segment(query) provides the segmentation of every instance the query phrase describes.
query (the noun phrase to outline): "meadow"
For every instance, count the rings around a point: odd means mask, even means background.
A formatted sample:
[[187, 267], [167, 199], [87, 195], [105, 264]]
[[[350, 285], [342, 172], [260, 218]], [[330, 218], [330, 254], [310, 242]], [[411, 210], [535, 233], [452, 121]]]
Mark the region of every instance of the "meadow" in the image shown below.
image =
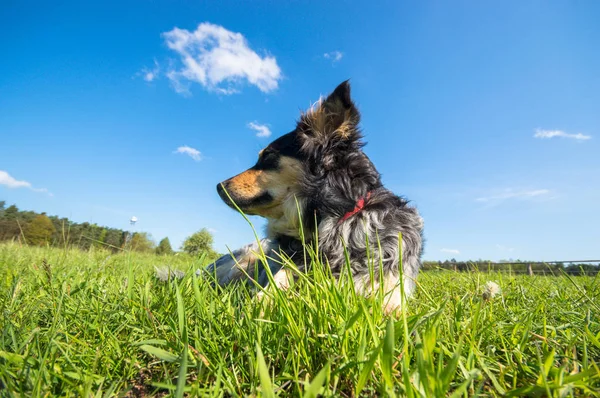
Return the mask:
[[[31, 247], [8, 243], [0, 245], [0, 396], [83, 396], [87, 397], [134, 396], [364, 396], [454, 397], [471, 396], [597, 396], [600, 392], [600, 284], [599, 277], [558, 275], [533, 277], [503, 273], [428, 271], [419, 276], [417, 294], [406, 303], [406, 310], [392, 319], [381, 313], [381, 294], [367, 299], [355, 296], [349, 284], [337, 284], [324, 272], [308, 247], [306, 256], [317, 263], [306, 277], [300, 277], [290, 290], [268, 292], [264, 303], [255, 299], [247, 286], [216, 288], [192, 271], [204, 265], [201, 258], [123, 252], [116, 254], [94, 248], [88, 250]], [[183, 279], [166, 283], [154, 278], [154, 266], [167, 266], [187, 272]], [[484, 284], [492, 280], [502, 288], [496, 296], [483, 298]]]

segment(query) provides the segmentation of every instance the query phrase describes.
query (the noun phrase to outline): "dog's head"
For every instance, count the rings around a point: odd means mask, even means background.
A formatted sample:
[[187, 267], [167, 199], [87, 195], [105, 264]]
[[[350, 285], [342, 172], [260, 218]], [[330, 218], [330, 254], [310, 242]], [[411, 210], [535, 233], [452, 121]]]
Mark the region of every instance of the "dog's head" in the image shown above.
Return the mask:
[[379, 182], [379, 176], [375, 171], [374, 181], [363, 181], [368, 168], [372, 168], [370, 161], [361, 151], [360, 132], [358, 128], [360, 117], [350, 95], [350, 84], [346, 81], [339, 85], [325, 100], [321, 100], [300, 117], [295, 130], [280, 137], [261, 150], [256, 164], [244, 172], [218, 184], [217, 190], [222, 199], [230, 206], [234, 207], [232, 201], [243, 211], [248, 214], [263, 216], [273, 221], [270, 226], [281, 224], [279, 233], [297, 235], [298, 212], [297, 203], [304, 214], [315, 211], [329, 199], [334, 198], [340, 207], [347, 207], [354, 204], [356, 194], [364, 194], [364, 187]]

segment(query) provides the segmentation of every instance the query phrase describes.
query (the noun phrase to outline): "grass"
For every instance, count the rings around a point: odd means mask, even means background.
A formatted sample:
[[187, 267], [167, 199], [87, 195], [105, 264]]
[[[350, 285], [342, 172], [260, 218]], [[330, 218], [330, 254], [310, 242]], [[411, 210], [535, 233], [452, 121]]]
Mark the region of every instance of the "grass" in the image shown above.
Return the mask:
[[[600, 280], [590, 277], [534, 277], [499, 274], [428, 272], [420, 274], [416, 296], [408, 301], [405, 312], [392, 319], [382, 315], [380, 295], [369, 299], [356, 297], [349, 286], [336, 283], [317, 266], [288, 291], [268, 292], [270, 304], [258, 302], [244, 285], [219, 289], [193, 274], [202, 261], [182, 256], [162, 257], [132, 253], [111, 254], [102, 250], [81, 251], [2, 244], [0, 248], [0, 396], [146, 396], [153, 395], [196, 396], [370, 396], [397, 395], [413, 397], [466, 396], [587, 396], [600, 394]], [[153, 278], [154, 266], [168, 265], [187, 272], [181, 281], [163, 283]], [[487, 301], [481, 297], [484, 284], [491, 279], [499, 284], [503, 293]]]

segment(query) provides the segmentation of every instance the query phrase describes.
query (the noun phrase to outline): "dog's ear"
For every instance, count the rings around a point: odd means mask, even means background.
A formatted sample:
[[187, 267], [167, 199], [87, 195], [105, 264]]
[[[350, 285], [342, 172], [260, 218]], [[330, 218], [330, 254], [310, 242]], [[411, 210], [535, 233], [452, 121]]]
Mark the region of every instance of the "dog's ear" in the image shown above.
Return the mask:
[[344, 109], [349, 110], [351, 109], [356, 110], [353, 102], [351, 98], [351, 90], [349, 80], [346, 80], [337, 86], [335, 90], [329, 95], [325, 101], [325, 104], [336, 104]]
[[351, 91], [349, 81], [344, 81], [324, 100], [320, 101], [301, 117], [298, 127], [308, 141], [315, 140], [314, 144], [323, 145], [333, 142], [353, 142], [359, 139], [360, 135], [357, 127], [360, 120], [360, 115], [351, 97]]

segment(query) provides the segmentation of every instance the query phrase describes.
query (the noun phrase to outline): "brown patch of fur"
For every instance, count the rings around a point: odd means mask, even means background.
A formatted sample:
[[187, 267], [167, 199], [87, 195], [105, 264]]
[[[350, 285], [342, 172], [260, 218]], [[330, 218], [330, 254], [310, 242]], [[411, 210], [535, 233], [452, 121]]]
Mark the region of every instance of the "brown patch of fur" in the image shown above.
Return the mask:
[[306, 112], [301, 114], [301, 123], [305, 124], [308, 129], [312, 130], [315, 134], [320, 137], [325, 135], [324, 127], [325, 127], [326, 114], [325, 110], [322, 105], [324, 100], [321, 97], [316, 103], [311, 105], [311, 106]]
[[229, 187], [232, 192], [238, 196], [247, 197], [254, 197], [259, 195], [264, 190], [261, 185], [265, 178], [263, 177], [264, 172], [261, 170], [254, 170], [250, 169], [232, 178], [229, 182]]
[[336, 135], [344, 139], [348, 139], [355, 128], [358, 122], [350, 110], [344, 110], [343, 105], [338, 102], [333, 103], [329, 102], [327, 108], [321, 99], [306, 112], [301, 115], [301, 122], [305, 124], [317, 137], [324, 139], [329, 136]]
[[243, 209], [244, 211], [270, 218], [279, 218], [285, 215], [286, 212], [282, 205], [291, 198], [295, 202], [293, 195], [297, 193], [303, 170], [301, 162], [293, 158], [282, 156], [280, 159], [278, 168], [275, 170], [254, 170], [250, 169], [236, 176], [229, 180], [228, 188], [233, 197], [242, 198], [249, 200], [267, 192], [273, 197], [273, 202]]
[[356, 121], [354, 121], [350, 111], [348, 110], [347, 109], [344, 116], [344, 120], [340, 126], [336, 129], [336, 134], [340, 135], [341, 138], [345, 139], [349, 138], [351, 134], [354, 130], [356, 126]]

